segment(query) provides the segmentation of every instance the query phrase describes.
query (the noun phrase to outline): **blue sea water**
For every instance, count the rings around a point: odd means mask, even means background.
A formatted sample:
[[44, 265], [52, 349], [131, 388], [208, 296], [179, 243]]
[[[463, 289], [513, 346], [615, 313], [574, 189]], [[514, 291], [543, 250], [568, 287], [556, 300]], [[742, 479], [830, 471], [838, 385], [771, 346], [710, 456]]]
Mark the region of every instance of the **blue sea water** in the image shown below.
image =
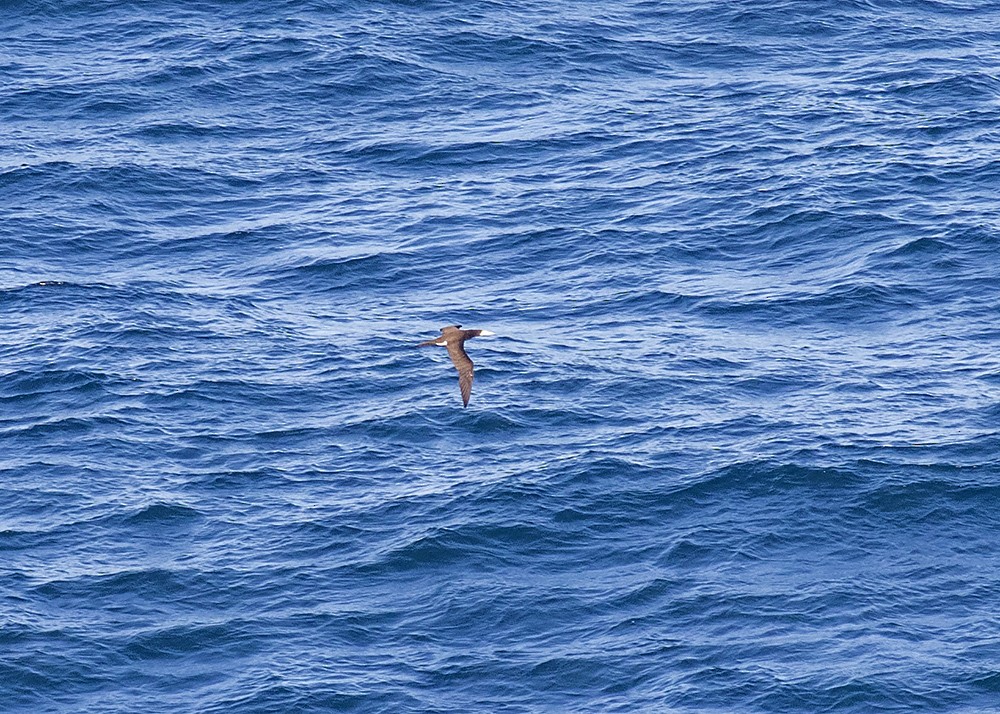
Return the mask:
[[[0, 23], [0, 704], [2, 712], [987, 712], [1000, 706], [1000, 3], [967, 0], [579, 1], [123, 2], [3, 2]], [[413, 348], [453, 322], [498, 333], [468, 342], [477, 377], [467, 410], [445, 350]]]

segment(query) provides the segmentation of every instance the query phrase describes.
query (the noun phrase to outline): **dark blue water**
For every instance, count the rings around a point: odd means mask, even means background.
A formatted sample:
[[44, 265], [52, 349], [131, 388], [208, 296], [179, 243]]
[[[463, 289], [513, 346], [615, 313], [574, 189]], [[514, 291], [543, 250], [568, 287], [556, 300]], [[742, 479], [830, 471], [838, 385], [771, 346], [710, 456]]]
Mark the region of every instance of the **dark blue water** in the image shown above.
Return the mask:
[[[147, 2], [3, 2], [0, 32], [0, 708], [5, 712], [802, 712], [986, 712], [1000, 704], [1000, 3], [964, 1], [674, 2]], [[498, 333], [467, 343], [478, 370], [467, 410], [445, 350], [413, 348], [453, 322]]]

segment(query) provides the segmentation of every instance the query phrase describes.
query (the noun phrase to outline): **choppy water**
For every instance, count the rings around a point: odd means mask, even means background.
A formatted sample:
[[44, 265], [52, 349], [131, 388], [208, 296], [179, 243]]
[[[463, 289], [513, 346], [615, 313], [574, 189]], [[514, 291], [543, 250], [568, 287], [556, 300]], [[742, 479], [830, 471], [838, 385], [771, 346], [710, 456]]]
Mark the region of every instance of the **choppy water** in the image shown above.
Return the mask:
[[[0, 710], [15, 712], [984, 712], [1000, 702], [1000, 355], [1000, 4], [993, 2], [454, 2], [3, 3], [0, 30]], [[478, 374], [468, 410], [445, 352], [411, 347], [451, 322], [498, 332], [467, 344]]]

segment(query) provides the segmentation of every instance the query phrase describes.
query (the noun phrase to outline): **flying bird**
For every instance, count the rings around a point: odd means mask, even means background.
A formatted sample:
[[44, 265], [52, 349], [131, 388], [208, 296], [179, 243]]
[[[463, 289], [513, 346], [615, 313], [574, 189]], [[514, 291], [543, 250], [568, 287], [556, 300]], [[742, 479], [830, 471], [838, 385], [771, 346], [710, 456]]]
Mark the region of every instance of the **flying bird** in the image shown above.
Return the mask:
[[462, 330], [460, 325], [441, 327], [441, 337], [420, 343], [416, 346], [443, 346], [447, 348], [450, 357], [459, 374], [459, 384], [463, 402], [463, 407], [467, 407], [470, 398], [474, 374], [472, 361], [465, 352], [464, 345], [465, 341], [472, 338], [482, 336], [493, 336], [494, 332], [480, 329]]

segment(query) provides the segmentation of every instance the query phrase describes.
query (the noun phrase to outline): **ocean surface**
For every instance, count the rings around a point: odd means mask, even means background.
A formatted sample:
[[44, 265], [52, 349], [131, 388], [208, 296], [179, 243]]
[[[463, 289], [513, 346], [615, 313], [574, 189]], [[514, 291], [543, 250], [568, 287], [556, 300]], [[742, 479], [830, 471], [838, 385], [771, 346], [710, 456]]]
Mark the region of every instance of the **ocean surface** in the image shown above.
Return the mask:
[[[469, 1], [13, 2], [0, 7], [0, 705], [2, 713], [505, 713], [1000, 712], [1000, 3], [973, 0]], [[450, 323], [496, 332], [466, 343], [477, 373], [467, 409], [445, 349], [414, 347]]]

